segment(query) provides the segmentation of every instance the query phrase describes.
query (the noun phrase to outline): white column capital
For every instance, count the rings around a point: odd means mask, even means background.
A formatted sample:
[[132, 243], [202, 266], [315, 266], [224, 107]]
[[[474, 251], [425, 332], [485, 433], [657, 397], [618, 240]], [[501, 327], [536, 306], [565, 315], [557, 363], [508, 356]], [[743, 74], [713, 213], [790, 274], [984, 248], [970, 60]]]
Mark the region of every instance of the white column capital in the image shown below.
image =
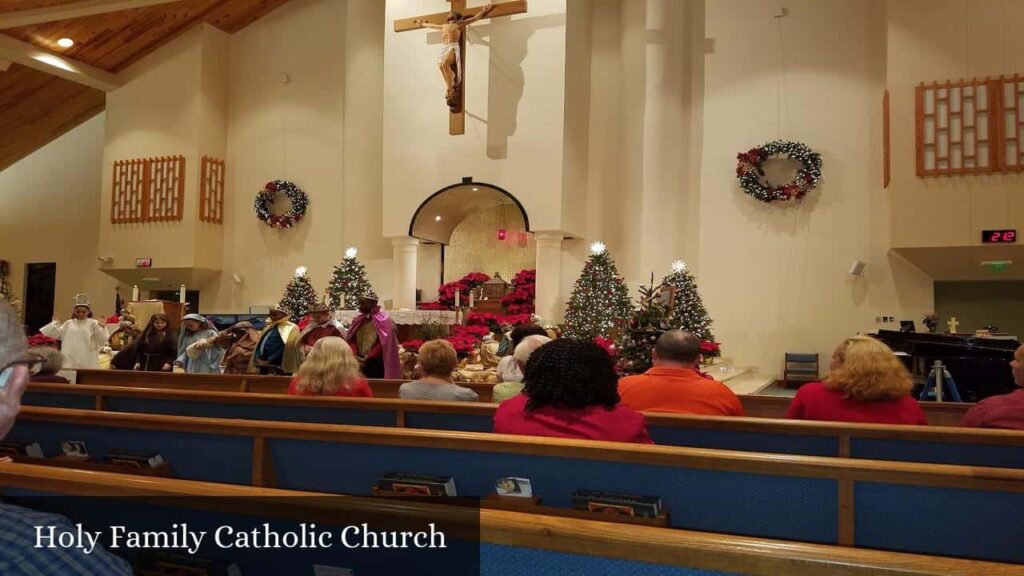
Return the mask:
[[536, 231], [534, 234], [535, 243], [538, 247], [542, 245], [549, 248], [560, 247], [564, 238], [564, 233], [560, 231]]
[[404, 237], [395, 237], [390, 240], [394, 249], [402, 251], [416, 250], [420, 240], [414, 237], [406, 236]]

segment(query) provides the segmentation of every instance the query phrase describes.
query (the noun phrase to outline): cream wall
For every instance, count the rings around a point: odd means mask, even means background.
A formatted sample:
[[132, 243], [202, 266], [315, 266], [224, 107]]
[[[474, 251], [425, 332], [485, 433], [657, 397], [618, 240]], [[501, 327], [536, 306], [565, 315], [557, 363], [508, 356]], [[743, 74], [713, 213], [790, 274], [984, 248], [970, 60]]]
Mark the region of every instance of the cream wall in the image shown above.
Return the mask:
[[1024, 230], [1024, 196], [1021, 192], [1024, 175], [1012, 175], [918, 178], [915, 172], [915, 118], [914, 89], [919, 83], [1024, 73], [1024, 6], [1022, 2], [994, 0], [889, 0], [887, 4], [888, 18], [888, 66], [887, 84], [890, 91], [892, 112], [892, 179], [889, 191], [893, 202], [893, 247], [980, 246], [980, 230], [1010, 228]]
[[0, 172], [0, 258], [11, 262], [11, 285], [24, 303], [25, 264], [30, 263], [56, 262], [55, 313], [58, 317], [70, 317], [74, 295], [86, 292], [92, 299], [97, 315], [113, 314], [115, 280], [98, 270], [98, 227], [94, 216], [100, 211], [100, 189], [105, 117], [100, 114], [60, 137], [14, 165]]
[[[707, 3], [707, 36], [714, 45], [706, 59], [698, 282], [726, 356], [774, 374], [779, 372], [784, 352], [818, 352], [825, 366], [832, 348], [844, 336], [877, 329], [876, 315], [918, 320], [933, 307], [931, 280], [895, 256], [890, 256], [890, 197], [881, 187], [881, 96], [886, 82], [886, 39], [885, 2], [877, 0], [803, 0], [786, 3], [791, 16], [777, 21], [778, 3], [767, 0], [712, 0]], [[824, 177], [819, 187], [801, 204], [790, 206], [765, 205], [742, 194], [735, 181], [736, 153], [777, 137], [801, 141], [822, 153]], [[857, 258], [868, 263], [863, 278], [853, 278], [846, 272]]]
[[479, 22], [469, 29], [466, 59], [466, 133], [462, 136], [448, 136], [448, 112], [444, 102], [444, 85], [436, 63], [441, 38], [437, 31], [422, 30], [394, 33], [393, 20], [441, 11], [444, 6], [433, 0], [393, 0], [386, 2], [384, 46], [385, 60], [383, 191], [384, 204], [383, 233], [389, 237], [406, 236], [415, 209], [431, 194], [467, 175], [510, 191], [525, 207], [533, 230], [560, 230], [563, 224], [561, 193], [564, 115], [566, 32], [566, 0], [549, 0], [531, 3], [527, 14]]
[[[382, 299], [390, 299], [391, 248], [381, 235], [380, 166], [382, 33], [383, 6], [373, 0], [295, 0], [229, 38], [227, 141], [227, 190], [224, 273], [210, 284], [215, 310], [234, 311], [277, 302], [296, 267], [306, 265], [314, 286], [321, 295], [347, 246], [356, 246], [371, 282]], [[292, 180], [309, 195], [310, 205], [305, 219], [291, 230], [275, 231], [256, 220], [252, 205], [253, 196], [268, 181], [275, 179]], [[232, 272], [244, 277], [240, 285], [231, 281]]]
[[[102, 207], [99, 211], [100, 250], [114, 258], [111, 269], [131, 269], [136, 257], [153, 258], [154, 276], [160, 276], [160, 269], [205, 268], [215, 270], [221, 267], [222, 234], [220, 228], [198, 222], [200, 158], [205, 154], [223, 158], [223, 122], [225, 99], [226, 34], [204, 23], [193, 28], [149, 57], [131, 67], [123, 74], [124, 86], [108, 95], [106, 137], [103, 165]], [[184, 207], [182, 220], [174, 222], [110, 225], [110, 212], [113, 162], [120, 160], [177, 155], [185, 157]], [[162, 287], [176, 287], [183, 277]]]

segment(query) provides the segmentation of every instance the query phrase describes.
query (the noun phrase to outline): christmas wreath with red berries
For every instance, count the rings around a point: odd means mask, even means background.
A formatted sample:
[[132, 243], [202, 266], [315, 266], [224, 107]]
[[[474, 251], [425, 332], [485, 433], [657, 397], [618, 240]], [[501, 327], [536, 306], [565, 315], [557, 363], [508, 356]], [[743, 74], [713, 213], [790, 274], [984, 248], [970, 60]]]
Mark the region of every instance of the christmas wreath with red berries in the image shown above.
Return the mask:
[[[747, 195], [766, 203], [801, 199], [814, 189], [821, 178], [822, 161], [820, 155], [804, 144], [790, 141], [777, 140], [738, 154], [737, 176], [740, 186]], [[764, 181], [765, 173], [763, 167], [764, 163], [773, 157], [790, 158], [799, 161], [802, 166], [793, 180], [779, 186], [774, 186]]]
[[[254, 205], [257, 217], [269, 226], [278, 229], [287, 229], [292, 227], [302, 219], [308, 207], [309, 201], [307, 195], [292, 182], [281, 180], [275, 180], [266, 184], [262, 190], [257, 193]], [[291, 202], [291, 208], [283, 214], [272, 214], [269, 208], [281, 195], [286, 196]]]

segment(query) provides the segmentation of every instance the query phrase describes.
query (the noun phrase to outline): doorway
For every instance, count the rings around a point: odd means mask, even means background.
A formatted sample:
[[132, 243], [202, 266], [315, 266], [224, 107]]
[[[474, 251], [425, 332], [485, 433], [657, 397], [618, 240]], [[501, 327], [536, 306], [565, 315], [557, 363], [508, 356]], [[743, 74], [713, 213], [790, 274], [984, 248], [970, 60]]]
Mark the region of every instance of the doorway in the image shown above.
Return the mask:
[[28, 334], [36, 334], [39, 329], [52, 321], [54, 317], [55, 285], [56, 276], [56, 263], [32, 263], [26, 264], [25, 301], [24, 317]]

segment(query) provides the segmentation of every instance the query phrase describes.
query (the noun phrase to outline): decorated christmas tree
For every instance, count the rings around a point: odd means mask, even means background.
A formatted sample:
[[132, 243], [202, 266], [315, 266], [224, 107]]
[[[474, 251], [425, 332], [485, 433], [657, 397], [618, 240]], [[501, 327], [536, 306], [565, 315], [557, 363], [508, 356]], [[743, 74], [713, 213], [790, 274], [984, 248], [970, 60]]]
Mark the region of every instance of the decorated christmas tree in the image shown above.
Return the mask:
[[367, 296], [377, 297], [366, 275], [365, 268], [357, 258], [357, 250], [354, 246], [346, 250], [344, 259], [334, 267], [333, 275], [327, 289], [328, 300], [333, 309], [353, 310], [358, 307], [358, 297]]
[[625, 371], [635, 373], [641, 373], [652, 367], [652, 349], [657, 339], [668, 327], [668, 319], [666, 306], [661, 301], [660, 289], [653, 286], [653, 275], [651, 286], [640, 286], [639, 307], [633, 311], [628, 324], [628, 330], [624, 336], [621, 348], [621, 368]]
[[692, 332], [703, 342], [714, 342], [714, 337], [710, 327], [712, 323], [698, 291], [695, 278], [682, 261], [677, 261], [672, 264], [673, 272], [663, 279], [663, 284], [675, 289], [674, 305], [669, 317], [669, 326], [674, 329], [680, 329]]
[[627, 288], [623, 280], [618, 274], [614, 263], [608, 254], [603, 243], [595, 242], [591, 247], [591, 254], [574, 286], [565, 315], [565, 337], [593, 340], [597, 336], [608, 336], [613, 334], [617, 321], [624, 321], [629, 317], [632, 307]]
[[295, 277], [287, 285], [280, 303], [281, 308], [289, 313], [294, 321], [304, 318], [312, 307], [318, 302], [316, 292], [309, 280], [306, 266], [301, 266], [295, 270]]

